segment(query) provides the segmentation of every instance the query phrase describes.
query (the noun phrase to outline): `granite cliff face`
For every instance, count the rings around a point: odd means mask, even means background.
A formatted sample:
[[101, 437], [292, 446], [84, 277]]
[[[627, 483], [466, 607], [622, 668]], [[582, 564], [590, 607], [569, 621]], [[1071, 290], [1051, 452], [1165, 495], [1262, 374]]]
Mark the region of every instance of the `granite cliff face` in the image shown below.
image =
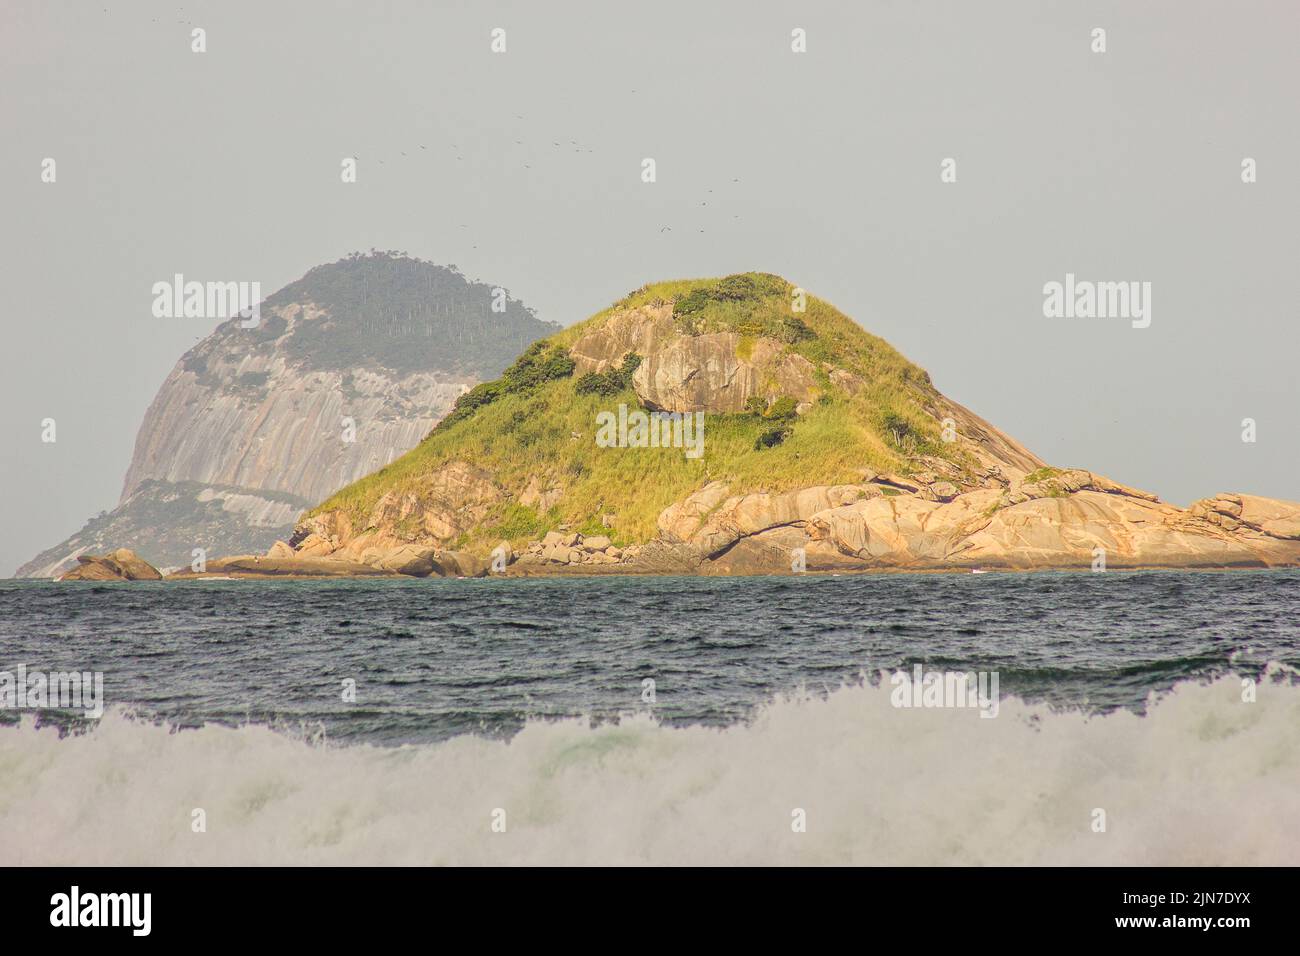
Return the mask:
[[302, 324], [322, 321], [327, 313], [311, 304], [291, 303], [266, 310], [281, 335], [252, 340], [237, 324], [226, 324], [182, 359], [166, 380], [146, 414], [123, 486], [123, 502], [149, 480], [286, 492], [301, 500], [315, 501], [391, 461], [423, 438], [475, 378], [464, 374], [439, 370], [398, 373], [382, 368], [321, 368], [295, 358], [282, 347]]
[[[1300, 504], [1242, 494], [1221, 494], [1184, 509], [1086, 470], [1051, 468], [1016, 441], [936, 390], [927, 374], [825, 303], [808, 296], [806, 311], [791, 310], [801, 291], [775, 276], [749, 275], [647, 286], [590, 320], [536, 345], [498, 382], [477, 387], [425, 441], [381, 472], [340, 491], [300, 522], [290, 543], [302, 559], [353, 561], [380, 568], [402, 564], [411, 573], [430, 573], [410, 555], [432, 556], [451, 547], [504, 555], [511, 573], [790, 573], [797, 570], [1090, 568], [1162, 567], [1211, 568], [1300, 566]], [[619, 406], [669, 413], [704, 413], [704, 455], [692, 462], [671, 441], [600, 443], [593, 422]]]
[[784, 343], [761, 335], [748, 341], [737, 331], [718, 331], [685, 336], [678, 334], [671, 302], [634, 309], [614, 315], [608, 321], [584, 333], [569, 349], [579, 373], [601, 373], [619, 364], [625, 354], [633, 353], [643, 357], [631, 380], [639, 400], [646, 408], [671, 412], [741, 413], [751, 398], [766, 397], [769, 392], [793, 397], [798, 405], [810, 402], [816, 396], [816, 367], [810, 360], [785, 348]]
[[299, 514], [341, 487], [384, 466], [416, 445], [472, 385], [496, 375], [530, 342], [557, 330], [500, 290], [467, 280], [455, 270], [388, 253], [353, 256], [318, 268], [264, 300], [259, 327], [243, 329], [238, 320], [227, 321], [182, 357], [161, 386], [141, 425], [118, 507], [19, 569], [18, 576], [56, 576], [73, 565], [77, 556], [126, 545], [157, 566], [190, 566], [195, 548], [212, 556], [262, 551], [289, 534]]

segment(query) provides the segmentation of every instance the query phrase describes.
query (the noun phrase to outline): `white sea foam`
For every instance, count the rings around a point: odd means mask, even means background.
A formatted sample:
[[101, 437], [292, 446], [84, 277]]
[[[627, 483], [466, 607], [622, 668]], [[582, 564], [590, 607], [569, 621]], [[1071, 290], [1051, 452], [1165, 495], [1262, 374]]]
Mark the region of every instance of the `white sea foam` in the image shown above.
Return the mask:
[[[405, 747], [329, 746], [256, 726], [175, 731], [110, 711], [92, 732], [64, 738], [30, 723], [0, 731], [0, 864], [361, 863], [442, 864], [640, 863], [1025, 864], [1295, 864], [1300, 861], [1300, 689], [1290, 681], [1261, 683], [1256, 703], [1242, 703], [1240, 680], [1225, 677], [1213, 685], [1182, 684], [1140, 716], [1125, 711], [1091, 718], [1005, 700], [995, 721], [967, 709], [898, 709], [889, 705], [889, 685], [848, 687], [822, 699], [779, 699], [748, 723], [721, 729], [663, 727], [644, 715], [591, 728], [586, 721], [532, 722], [508, 742], [467, 736], [436, 744]], [[191, 833], [192, 809], [206, 810], [207, 833]], [[791, 832], [793, 809], [806, 811], [807, 833]], [[491, 832], [495, 808], [506, 810], [506, 833]], [[1107, 832], [1092, 832], [1095, 807], [1106, 810]]]

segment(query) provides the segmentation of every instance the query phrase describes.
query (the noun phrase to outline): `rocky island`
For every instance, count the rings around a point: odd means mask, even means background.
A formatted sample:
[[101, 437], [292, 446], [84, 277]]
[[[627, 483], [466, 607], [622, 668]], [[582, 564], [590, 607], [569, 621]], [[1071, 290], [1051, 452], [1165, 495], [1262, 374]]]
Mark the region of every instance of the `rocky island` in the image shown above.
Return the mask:
[[[300, 519], [291, 537], [262, 555], [216, 560], [206, 573], [235, 576], [358, 574], [445, 576], [638, 573], [763, 574], [799, 571], [948, 570], [1135, 568], [1259, 568], [1300, 565], [1300, 504], [1241, 493], [1219, 493], [1183, 509], [1083, 468], [1052, 467], [1005, 433], [937, 391], [926, 372], [831, 306], [776, 276], [749, 274], [647, 285], [587, 320], [530, 345], [500, 379], [475, 385], [411, 451], [331, 496]], [[651, 424], [627, 442], [598, 441], [601, 417], [641, 411]], [[672, 437], [683, 416], [702, 416], [703, 454], [692, 458]]]

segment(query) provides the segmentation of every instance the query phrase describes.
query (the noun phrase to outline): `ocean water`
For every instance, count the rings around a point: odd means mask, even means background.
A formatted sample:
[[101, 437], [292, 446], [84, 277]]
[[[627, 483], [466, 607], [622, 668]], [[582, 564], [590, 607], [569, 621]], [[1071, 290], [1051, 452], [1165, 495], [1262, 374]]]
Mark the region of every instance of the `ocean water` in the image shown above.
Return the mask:
[[[65, 713], [0, 710], [0, 834], [0, 863], [951, 863], [1300, 864], [1300, 571], [817, 576], [737, 579], [681, 578], [76, 584], [0, 582], [0, 670], [101, 670], [108, 711], [96, 721]], [[970, 707], [900, 707], [889, 674], [921, 664], [927, 670], [997, 673], [999, 702], [992, 720]], [[193, 832], [194, 810], [203, 810], [206, 832]]]

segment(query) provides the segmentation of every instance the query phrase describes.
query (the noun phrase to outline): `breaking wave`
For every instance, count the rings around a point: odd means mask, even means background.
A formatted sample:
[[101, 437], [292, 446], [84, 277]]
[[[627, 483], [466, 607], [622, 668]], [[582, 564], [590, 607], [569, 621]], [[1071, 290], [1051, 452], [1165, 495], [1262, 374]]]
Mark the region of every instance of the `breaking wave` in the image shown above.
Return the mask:
[[[846, 687], [825, 697], [784, 697], [762, 708], [754, 719], [722, 729], [663, 726], [644, 714], [593, 727], [588, 721], [531, 721], [509, 741], [467, 735], [435, 744], [398, 747], [340, 746], [255, 725], [178, 731], [113, 709], [89, 733], [65, 735], [29, 721], [0, 729], [0, 832], [21, 837], [0, 840], [1, 864], [1122, 864], [1296, 864], [1300, 855], [1300, 686], [1275, 666], [1251, 703], [1243, 703], [1240, 678], [1178, 685], [1139, 715], [1124, 710], [1094, 717], [1005, 699], [996, 719], [982, 719], [977, 710], [893, 708], [888, 683]], [[206, 833], [191, 831], [195, 808], [206, 813]], [[806, 814], [806, 833], [792, 831], [795, 810]], [[496, 810], [504, 810], [505, 832], [492, 832]], [[1093, 832], [1098, 808], [1105, 811], [1105, 832]]]

